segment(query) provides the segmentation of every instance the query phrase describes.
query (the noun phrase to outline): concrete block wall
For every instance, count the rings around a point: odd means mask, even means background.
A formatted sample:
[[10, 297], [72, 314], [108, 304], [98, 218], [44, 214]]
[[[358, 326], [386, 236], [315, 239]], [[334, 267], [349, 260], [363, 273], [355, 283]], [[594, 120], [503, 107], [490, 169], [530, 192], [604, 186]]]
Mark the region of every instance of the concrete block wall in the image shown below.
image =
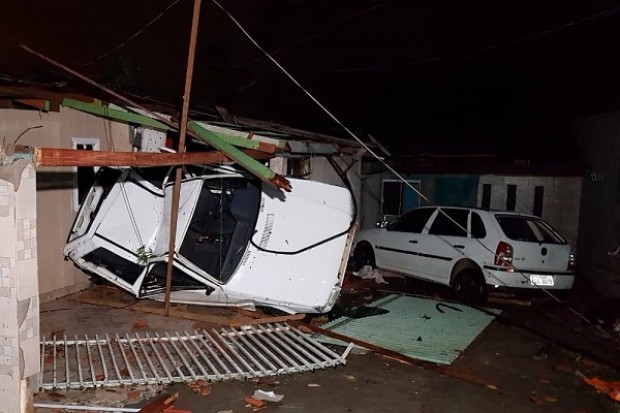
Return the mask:
[[21, 174], [21, 182], [17, 191], [11, 183], [0, 180], [0, 257], [0, 401], [0, 413], [12, 413], [25, 411], [24, 403], [38, 386], [37, 379], [40, 367], [39, 326], [39, 302], [36, 227], [37, 229], [36, 190], [36, 181], [34, 167], [29, 163]]

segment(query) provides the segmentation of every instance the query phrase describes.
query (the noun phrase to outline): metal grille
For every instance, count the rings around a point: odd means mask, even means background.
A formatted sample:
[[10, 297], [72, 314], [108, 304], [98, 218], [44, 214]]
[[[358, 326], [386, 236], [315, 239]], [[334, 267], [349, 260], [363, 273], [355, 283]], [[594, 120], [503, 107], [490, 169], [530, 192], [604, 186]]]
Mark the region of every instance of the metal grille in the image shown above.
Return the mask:
[[214, 381], [271, 376], [322, 369], [344, 364], [351, 346], [341, 355], [285, 323], [259, 325], [196, 331], [192, 333], [131, 333], [96, 336], [55, 337], [47, 341], [43, 338], [41, 345], [41, 374], [40, 381], [42, 389], [76, 389], [137, 384], [161, 384], [202, 380]]

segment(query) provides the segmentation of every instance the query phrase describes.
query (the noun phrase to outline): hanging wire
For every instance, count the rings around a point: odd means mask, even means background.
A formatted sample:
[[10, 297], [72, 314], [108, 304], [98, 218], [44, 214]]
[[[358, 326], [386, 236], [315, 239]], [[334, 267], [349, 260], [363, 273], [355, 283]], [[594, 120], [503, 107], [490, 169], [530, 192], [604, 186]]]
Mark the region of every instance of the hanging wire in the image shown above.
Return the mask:
[[[305, 88], [273, 57], [251, 36], [234, 16], [230, 13], [216, 0], [211, 0], [222, 12], [228, 16], [231, 20], [257, 49], [263, 53], [278, 69], [330, 118], [346, 132], [350, 136], [356, 141], [371, 155], [376, 159], [388, 170], [415, 192], [424, 200], [431, 205], [433, 204], [429, 198], [412, 185], [380, 156], [345, 125], [330, 111]], [[589, 324], [593, 324], [590, 320], [546, 289], [538, 285], [534, 284], [535, 287], [542, 291], [554, 300], [565, 307], [577, 317]], [[447, 214], [441, 207], [437, 207], [438, 211], [459, 228], [471, 236], [471, 232], [469, 231]], [[510, 264], [504, 257], [500, 256], [476, 238], [472, 237], [486, 250], [505, 263]], [[514, 272], [519, 274], [525, 279], [529, 281], [529, 277], [520, 270], [513, 266]], [[439, 238], [451, 246], [451, 244], [441, 237]], [[620, 10], [620, 6], [612, 10]], [[458, 251], [463, 255], [465, 255], [462, 251]], [[568, 26], [576, 24], [572, 23]], [[492, 274], [487, 270], [488, 274]]]
[[93, 64], [97, 61], [108, 56], [114, 52], [122, 48], [129, 42], [139, 35], [145, 30], [156, 22], [163, 17], [165, 13], [169, 11], [172, 7], [179, 3], [182, 0], [175, 0], [171, 3], [154, 18], [147, 23], [143, 26], [136, 32], [123, 41], [106, 52], [94, 58], [88, 62], [83, 64], [84, 66], [88, 66]]

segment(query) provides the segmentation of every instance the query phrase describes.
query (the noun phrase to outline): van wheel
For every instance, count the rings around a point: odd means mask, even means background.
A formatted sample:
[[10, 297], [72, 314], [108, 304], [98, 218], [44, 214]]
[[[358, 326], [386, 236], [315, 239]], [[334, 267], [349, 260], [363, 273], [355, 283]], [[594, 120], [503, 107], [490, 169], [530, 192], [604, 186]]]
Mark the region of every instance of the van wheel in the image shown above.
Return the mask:
[[370, 244], [364, 242], [357, 245], [355, 249], [352, 257], [350, 261], [350, 269], [354, 271], [360, 270], [363, 266], [368, 265], [374, 268], [376, 266], [374, 252]]
[[480, 272], [473, 269], [467, 269], [460, 272], [456, 277], [453, 283], [453, 287], [458, 299], [464, 302], [465, 304], [480, 305], [486, 303], [486, 284], [483, 276]]

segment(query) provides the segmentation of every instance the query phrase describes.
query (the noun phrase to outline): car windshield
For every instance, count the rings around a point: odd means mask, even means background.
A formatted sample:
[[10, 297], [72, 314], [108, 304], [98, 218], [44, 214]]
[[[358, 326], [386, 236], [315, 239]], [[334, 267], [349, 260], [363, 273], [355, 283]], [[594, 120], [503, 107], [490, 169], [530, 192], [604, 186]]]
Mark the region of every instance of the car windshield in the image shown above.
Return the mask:
[[228, 280], [235, 270], [242, 258], [255, 226], [258, 214], [261, 194], [260, 183], [242, 178], [206, 179], [204, 184], [186, 234], [180, 249], [180, 254], [197, 266], [212, 276], [224, 282]]
[[496, 215], [496, 218], [499, 223], [501, 228], [506, 236], [511, 239], [517, 241], [558, 244], [565, 244], [566, 242], [549, 224], [542, 220], [531, 217], [518, 216], [514, 215]]

